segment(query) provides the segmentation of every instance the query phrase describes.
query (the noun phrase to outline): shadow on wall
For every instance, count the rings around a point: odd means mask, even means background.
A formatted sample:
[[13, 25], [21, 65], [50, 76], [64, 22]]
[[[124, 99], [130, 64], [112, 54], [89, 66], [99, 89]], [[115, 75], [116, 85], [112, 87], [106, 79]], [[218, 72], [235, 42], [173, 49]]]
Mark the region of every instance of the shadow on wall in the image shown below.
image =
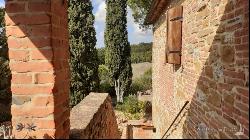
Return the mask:
[[[209, 54], [201, 71], [194, 94], [190, 103], [183, 129], [183, 138], [249, 138], [249, 78], [248, 74], [249, 70], [249, 54], [249, 39], [248, 41], [249, 33], [249, 8], [248, 10], [249, 1], [239, 0], [229, 0], [225, 7], [224, 13], [221, 19], [215, 20], [213, 24], [218, 29], [211, 41], [210, 49], [208, 50]], [[196, 12], [201, 12], [209, 7], [206, 4]], [[240, 129], [244, 130], [243, 135], [235, 135]], [[214, 3], [217, 7], [210, 7], [215, 9], [219, 7], [217, 6], [223, 1], [219, 1]], [[202, 53], [203, 47], [199, 47], [197, 52]], [[201, 46], [205, 46], [205, 40], [200, 42]], [[201, 60], [201, 54], [194, 56]], [[210, 12], [208, 16], [213, 16], [214, 12]], [[209, 43], [209, 38], [205, 38]], [[200, 32], [203, 32], [202, 28]]]
[[11, 84], [12, 100], [12, 104], [11, 109], [13, 130], [15, 134], [18, 134], [18, 137], [22, 138], [23, 131], [29, 131], [24, 128], [19, 134], [16, 129], [18, 123], [27, 125], [34, 124], [36, 131], [29, 132], [30, 137], [45, 138], [51, 137], [60, 138], [68, 138], [70, 125], [69, 118], [70, 114], [69, 105], [69, 63], [68, 65], [69, 52], [68, 31], [67, 27], [68, 23], [67, 12], [67, 3], [63, 0], [38, 0], [26, 0], [22, 1], [6, 1], [6, 14], [5, 18], [6, 24], [6, 35], [8, 38], [8, 45], [9, 51], [10, 67], [12, 74]]

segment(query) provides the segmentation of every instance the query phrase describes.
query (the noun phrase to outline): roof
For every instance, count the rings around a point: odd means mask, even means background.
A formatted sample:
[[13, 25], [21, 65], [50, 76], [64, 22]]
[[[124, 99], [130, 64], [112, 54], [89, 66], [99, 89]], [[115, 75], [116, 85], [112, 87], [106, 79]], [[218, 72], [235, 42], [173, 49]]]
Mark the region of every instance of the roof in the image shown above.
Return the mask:
[[151, 7], [148, 14], [147, 15], [144, 23], [145, 25], [149, 25], [155, 23], [155, 21], [159, 18], [163, 11], [166, 7], [169, 1], [170, 0], [153, 0], [152, 5], [151, 3]]

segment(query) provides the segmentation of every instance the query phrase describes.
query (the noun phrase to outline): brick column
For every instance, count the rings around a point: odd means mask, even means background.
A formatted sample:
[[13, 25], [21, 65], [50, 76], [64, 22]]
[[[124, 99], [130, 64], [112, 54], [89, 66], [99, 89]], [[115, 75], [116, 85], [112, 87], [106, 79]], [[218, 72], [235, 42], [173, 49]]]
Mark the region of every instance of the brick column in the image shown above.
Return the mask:
[[[13, 131], [15, 138], [69, 138], [69, 66], [68, 62], [69, 54], [69, 49], [67, 23], [67, 4], [66, 0], [6, 0], [6, 33], [8, 37], [8, 41], [10, 62], [10, 68], [12, 72], [11, 88], [12, 94], [12, 107], [11, 107]], [[28, 131], [28, 125], [35, 125], [35, 131]], [[18, 125], [23, 124], [24, 128], [17, 131]]]

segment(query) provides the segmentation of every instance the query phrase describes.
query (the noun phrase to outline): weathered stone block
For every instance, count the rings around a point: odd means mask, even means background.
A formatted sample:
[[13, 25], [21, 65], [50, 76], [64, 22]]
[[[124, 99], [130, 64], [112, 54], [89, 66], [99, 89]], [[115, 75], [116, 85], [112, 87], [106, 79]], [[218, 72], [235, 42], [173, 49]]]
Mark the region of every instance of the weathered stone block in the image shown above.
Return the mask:
[[221, 46], [219, 49], [219, 53], [221, 57], [222, 62], [227, 63], [225, 64], [230, 64], [234, 62], [235, 58], [235, 49], [233, 47], [229, 46]]
[[12, 99], [12, 104], [17, 105], [22, 105], [26, 103], [31, 101], [31, 97], [27, 96], [13, 96]]
[[116, 120], [116, 119], [113, 108], [111, 103], [111, 99], [108, 93], [90, 93], [87, 97], [83, 98], [85, 99], [77, 105], [71, 110], [70, 125], [70, 138], [79, 139], [116, 139], [120, 138], [120, 136], [118, 130], [118, 126]]

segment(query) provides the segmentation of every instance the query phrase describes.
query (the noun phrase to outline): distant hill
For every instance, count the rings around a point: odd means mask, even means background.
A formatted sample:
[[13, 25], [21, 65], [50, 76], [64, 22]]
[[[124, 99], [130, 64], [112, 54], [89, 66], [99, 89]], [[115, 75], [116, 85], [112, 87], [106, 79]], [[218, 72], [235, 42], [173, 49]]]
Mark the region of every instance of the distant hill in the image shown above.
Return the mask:
[[137, 63], [148, 62], [152, 62], [152, 43], [142, 43], [135, 45], [131, 45], [131, 59], [132, 63]]
[[[141, 43], [139, 44], [135, 44], [131, 45], [131, 59], [132, 63], [137, 63], [148, 62], [152, 62], [152, 43]], [[98, 56], [100, 64], [105, 64], [105, 48], [99, 48], [98, 51]]]
[[132, 64], [133, 77], [133, 80], [140, 77], [147, 71], [152, 67], [152, 63], [146, 62], [142, 62], [144, 63], [138, 63], [134, 64], [136, 63]]

